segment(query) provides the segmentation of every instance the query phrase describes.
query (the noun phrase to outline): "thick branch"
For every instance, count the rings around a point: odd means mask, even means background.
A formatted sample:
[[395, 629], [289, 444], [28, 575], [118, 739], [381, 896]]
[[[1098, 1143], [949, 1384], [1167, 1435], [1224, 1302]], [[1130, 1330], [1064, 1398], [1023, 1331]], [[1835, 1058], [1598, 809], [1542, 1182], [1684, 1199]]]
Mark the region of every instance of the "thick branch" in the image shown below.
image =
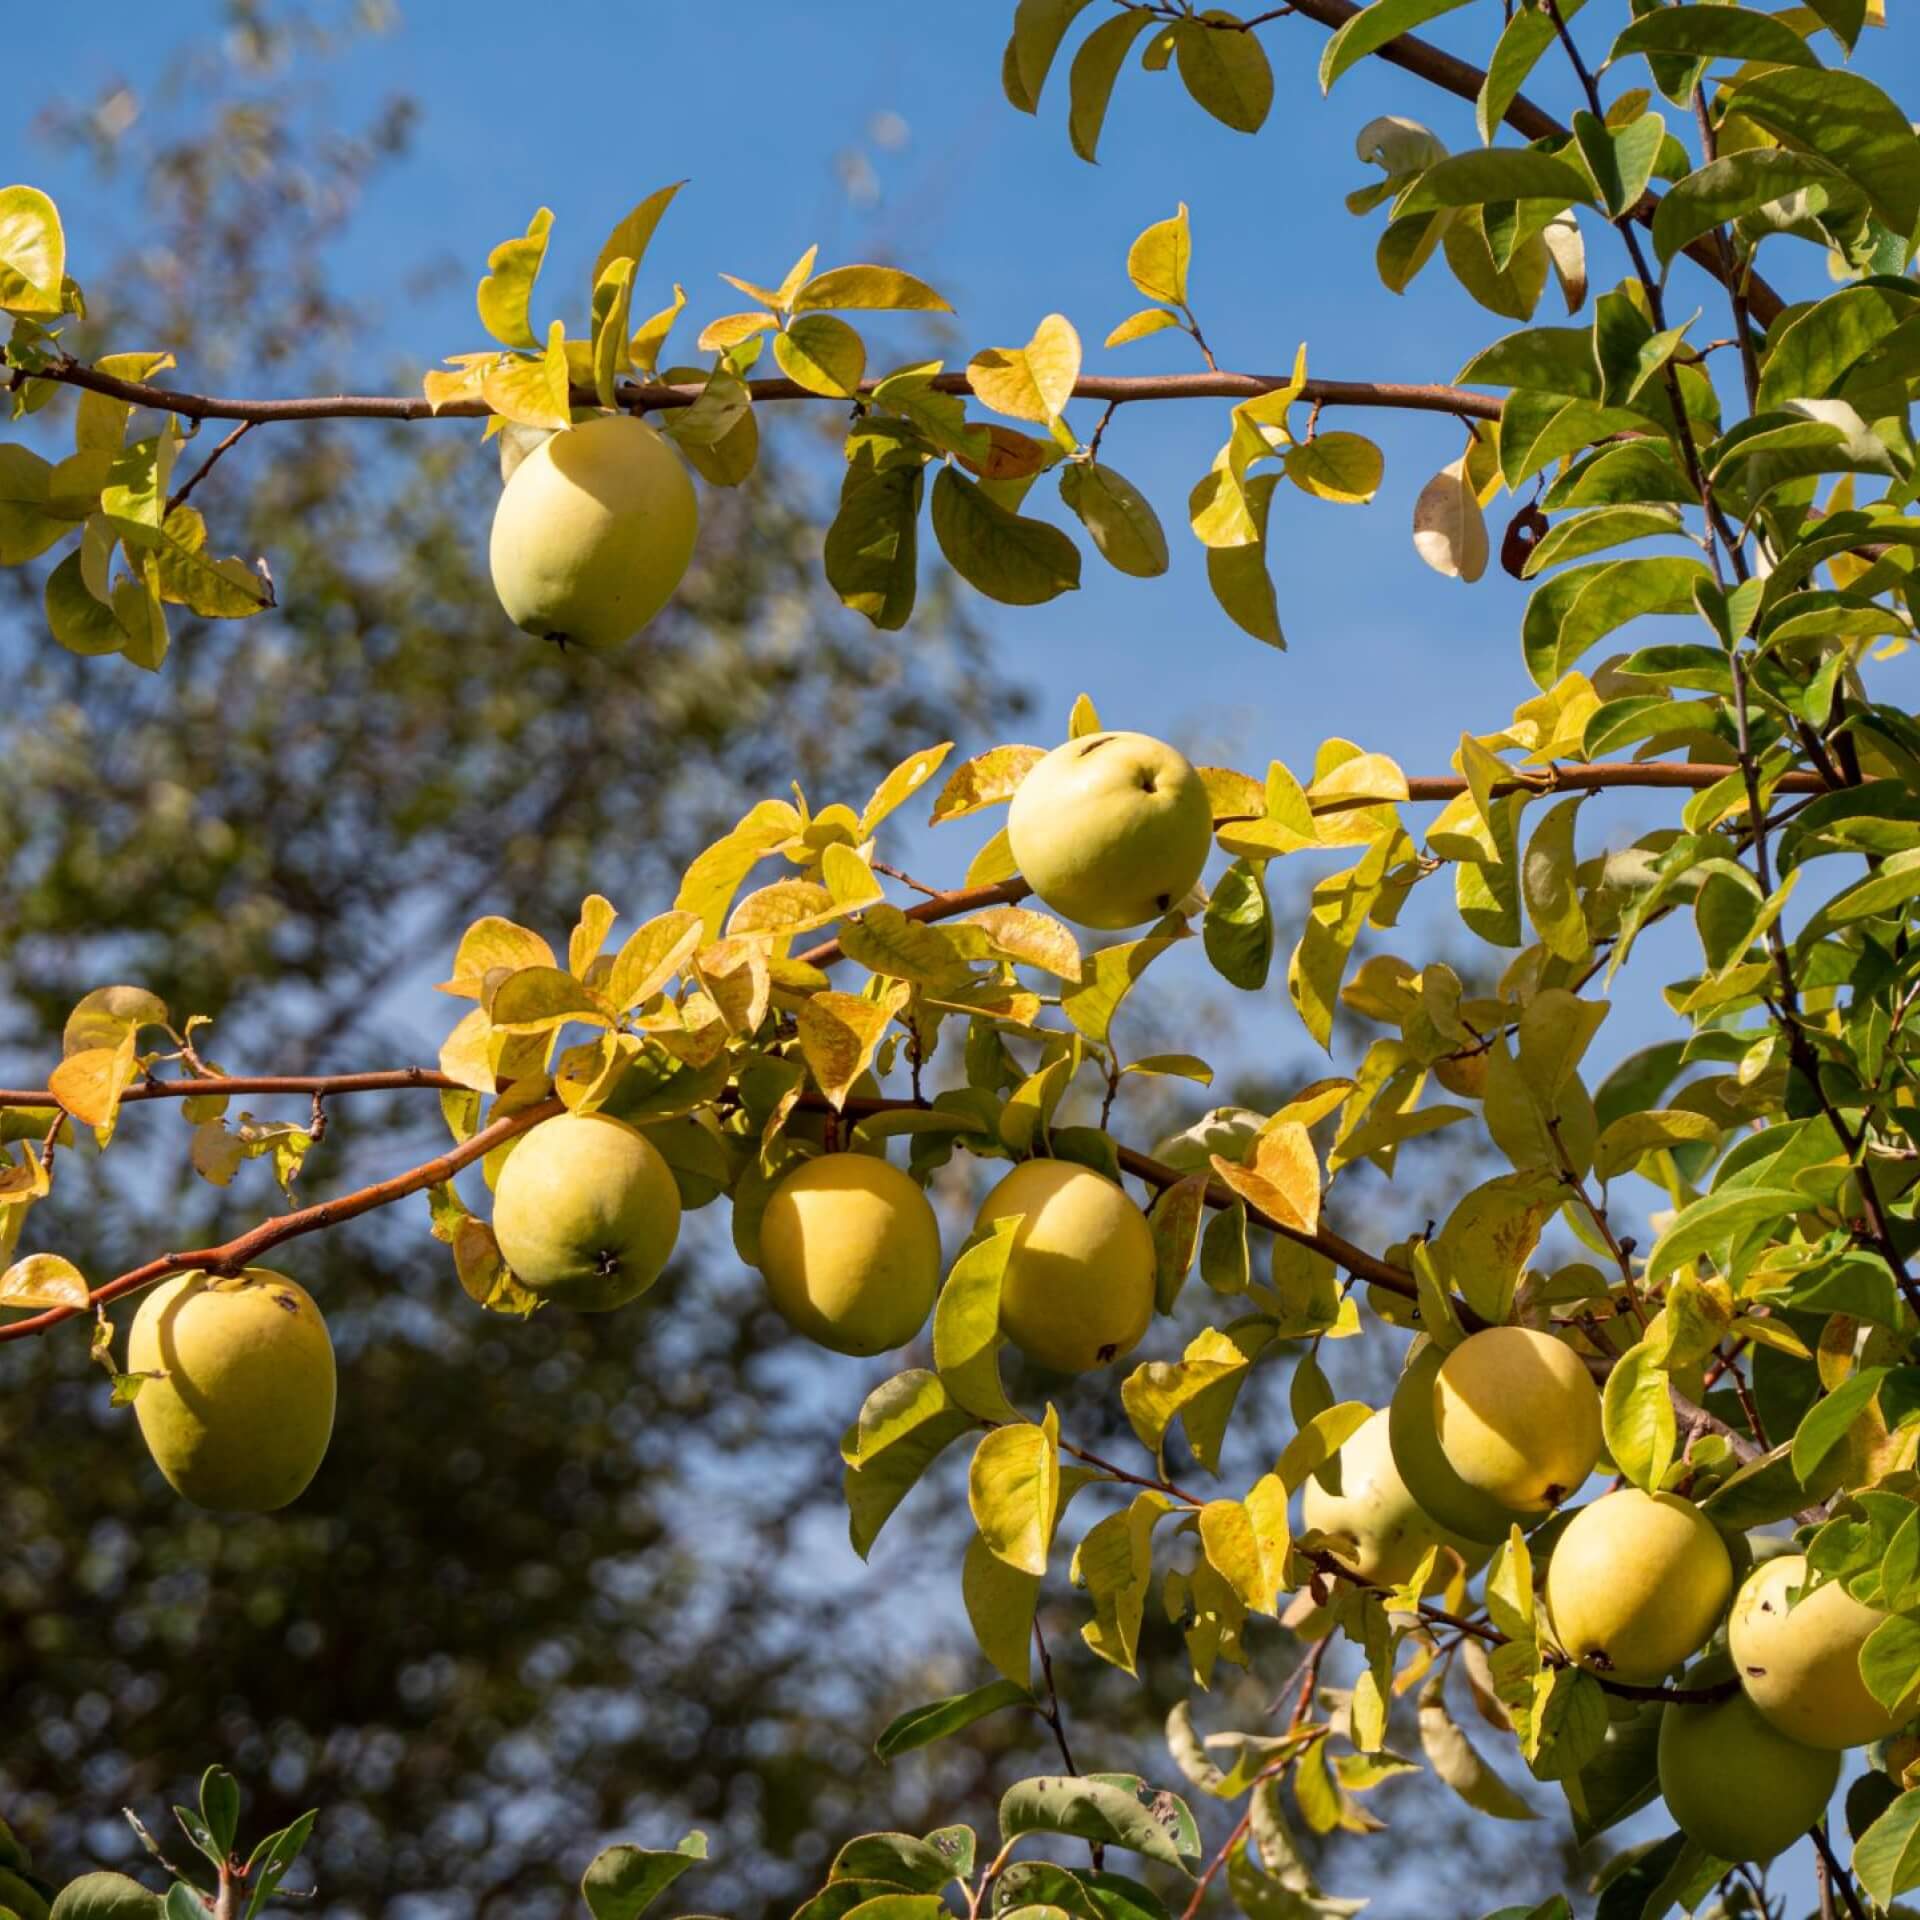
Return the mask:
[[[332, 418], [414, 419], [486, 417], [495, 410], [482, 399], [448, 401], [437, 409], [422, 396], [341, 394], [259, 399], [204, 395], [110, 375], [76, 360], [63, 359], [14, 380], [38, 379], [92, 391], [136, 405], [196, 420], [222, 419], [258, 424]], [[1074, 397], [1114, 403], [1207, 398], [1247, 399], [1288, 386], [1286, 376], [1210, 371], [1149, 376], [1086, 376], [1075, 382]], [[1388, 408], [1497, 419], [1502, 403], [1496, 398], [1456, 386], [1313, 379], [1299, 389], [1302, 400], [1314, 405]], [[662, 410], [692, 405], [703, 389], [697, 384], [622, 382], [618, 390], [621, 405], [634, 410]], [[746, 383], [754, 401], [819, 400], [822, 396], [785, 378], [758, 378]], [[963, 396], [971, 391], [963, 373], [943, 373], [931, 382], [936, 391]], [[575, 389], [576, 405], [598, 405], [592, 389]], [[870, 394], [876, 382], [868, 381], [861, 391]]]
[[[1375, 57], [1397, 66], [1462, 99], [1476, 102], [1487, 77], [1484, 70], [1412, 34], [1400, 36], [1377, 49]], [[1572, 130], [1525, 97], [1517, 95], [1504, 116], [1505, 123], [1530, 140], [1567, 140]], [[1689, 243], [1684, 252], [1716, 279], [1732, 287], [1740, 278], [1739, 262], [1731, 258], [1715, 233], [1709, 233]], [[1289, 10], [1335, 32], [1363, 9], [1352, 0], [1296, 0]], [[1786, 304], [1779, 293], [1755, 274], [1745, 280], [1747, 308], [1763, 327], [1772, 323]], [[1650, 226], [1660, 199], [1650, 192], [1631, 210], [1630, 219]]]
[[[93, 1289], [86, 1305], [95, 1309], [177, 1272], [237, 1273], [277, 1245], [312, 1232], [324, 1230], [447, 1181], [499, 1145], [563, 1110], [558, 1098], [551, 1098], [497, 1120], [448, 1152], [392, 1178], [270, 1220], [218, 1246], [164, 1255]], [[34, 1336], [86, 1310], [79, 1307], [61, 1307], [0, 1327], [0, 1343]]]

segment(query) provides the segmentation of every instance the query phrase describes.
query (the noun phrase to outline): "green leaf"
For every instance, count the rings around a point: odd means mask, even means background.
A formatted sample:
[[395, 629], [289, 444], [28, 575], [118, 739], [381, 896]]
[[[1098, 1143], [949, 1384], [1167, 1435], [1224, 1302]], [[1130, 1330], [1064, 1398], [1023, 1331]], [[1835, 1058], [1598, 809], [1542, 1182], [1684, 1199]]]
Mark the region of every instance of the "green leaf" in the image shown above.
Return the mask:
[[1466, 0], [1375, 0], [1347, 18], [1327, 43], [1320, 63], [1319, 80], [1324, 94], [1351, 66], [1399, 36], [1466, 3]]
[[917, 592], [917, 527], [924, 490], [924, 468], [918, 464], [875, 468], [851, 465], [843, 481], [838, 511], [825, 536], [823, 559], [826, 578], [843, 603], [884, 631], [903, 629], [912, 612]]
[[0, 566], [16, 566], [34, 558], [73, 530], [73, 520], [48, 508], [52, 469], [48, 462], [22, 445], [0, 442]]
[[210, 1766], [202, 1776], [199, 1795], [200, 1814], [209, 1836], [218, 1850], [215, 1860], [222, 1862], [232, 1853], [240, 1809], [240, 1796], [237, 1782], [231, 1773], [219, 1766]]
[[1869, 1692], [1891, 1714], [1899, 1715], [1903, 1706], [1910, 1714], [1909, 1698], [1920, 1679], [1920, 1619], [1895, 1613], [1879, 1622], [1859, 1649], [1858, 1668]]
[[1701, 1254], [1716, 1255], [1729, 1241], [1744, 1236], [1748, 1229], [1777, 1220], [1808, 1205], [1807, 1196], [1793, 1189], [1760, 1187], [1713, 1192], [1681, 1209], [1656, 1240], [1647, 1257], [1645, 1283], [1655, 1286], [1671, 1273], [1687, 1268]]
[[997, 1671], [1025, 1691], [1031, 1674], [1033, 1625], [1041, 1578], [1016, 1569], [994, 1554], [976, 1533], [969, 1538], [962, 1565], [962, 1599], [969, 1621], [982, 1652]]
[[1607, 57], [1609, 65], [1631, 55], [1644, 53], [1682, 56], [1688, 59], [1753, 61], [1776, 66], [1817, 68], [1820, 63], [1801, 35], [1781, 17], [1742, 7], [1708, 4], [1657, 7], [1637, 19], [1617, 37]]
[[1192, 1816], [1182, 1800], [1168, 1792], [1117, 1784], [1114, 1777], [1041, 1776], [1020, 1782], [1007, 1792], [1000, 1805], [1000, 1829], [1004, 1841], [1029, 1833], [1060, 1834], [1100, 1844], [1124, 1847], [1175, 1868], [1199, 1852], [1197, 1839], [1191, 1837]]
[[[1476, 103], [1476, 124], [1483, 144], [1490, 144], [1535, 64], [1557, 39], [1553, 13], [1541, 6], [1519, 6], [1509, 16], [1488, 66]], [[1562, 0], [1555, 10], [1560, 20], [1569, 23], [1585, 0]]]
[[1329, 1049], [1341, 978], [1359, 932], [1381, 893], [1395, 836], [1388, 834], [1375, 841], [1355, 867], [1315, 883], [1300, 942], [1289, 960], [1288, 991], [1306, 1027], [1318, 1044]]
[[1591, 200], [1591, 188], [1582, 174], [1563, 161], [1533, 149], [1500, 148], [1452, 155], [1423, 171], [1394, 205], [1395, 217], [1447, 207], [1470, 207], [1521, 200], [1537, 201], [1558, 207]]
[[1574, 114], [1575, 139], [1599, 188], [1606, 211], [1616, 220], [1625, 216], [1644, 196], [1665, 139], [1665, 122], [1658, 113], [1646, 113], [1619, 127], [1609, 126], [1591, 113], [1582, 111]]
[[844, 1844], [829, 1868], [829, 1880], [872, 1880], [920, 1893], [935, 1894], [955, 1878], [954, 1864], [948, 1856], [924, 1840], [908, 1834], [888, 1832], [863, 1835]]
[[1067, 29], [1091, 0], [1019, 0], [1008, 50], [1008, 92], [1013, 105], [1031, 114], [1036, 111], [1051, 65]]
[[530, 297], [546, 254], [554, 214], [543, 206], [533, 216], [524, 235], [501, 243], [489, 253], [488, 272], [476, 289], [476, 303], [481, 323], [493, 337], [507, 347], [538, 350], [541, 343], [530, 322]]
[[937, 1375], [916, 1368], [884, 1382], [869, 1395], [854, 1426], [842, 1437], [842, 1455], [847, 1467], [843, 1482], [854, 1549], [864, 1560], [885, 1521], [939, 1453], [956, 1438], [976, 1425], [975, 1417], [954, 1402]]
[[51, 1903], [49, 1920], [162, 1920], [164, 1904], [160, 1896], [125, 1874], [98, 1870], [80, 1876], [64, 1885]]
[[1074, 461], [1061, 469], [1059, 486], [1062, 499], [1087, 527], [1097, 549], [1118, 571], [1136, 577], [1154, 577], [1168, 571], [1169, 551], [1163, 528], [1150, 503], [1131, 482], [1112, 469], [1095, 462]]
[[[1806, 188], [1843, 179], [1838, 170], [1819, 157], [1775, 148], [1753, 148], [1724, 155], [1682, 178], [1663, 196], [1655, 213], [1651, 235], [1663, 268], [1693, 240], [1714, 229]], [[1727, 7], [1701, 6], [1679, 11], [1722, 14], [1745, 21], [1767, 17]], [[1642, 25], [1676, 17], [1674, 10], [1662, 9], [1648, 15]]]
[[1359, 504], [1371, 501], [1381, 482], [1385, 462], [1379, 446], [1361, 435], [1340, 430], [1319, 435], [1288, 450], [1283, 461], [1288, 478], [1303, 491], [1315, 497], [1342, 504]]
[[1845, 289], [1796, 313], [1772, 338], [1755, 404], [1758, 411], [1780, 407], [1792, 401], [1823, 397], [1839, 389], [1848, 372], [1898, 329], [1920, 315], [1920, 287], [1911, 294], [1877, 286], [1864, 285]]
[[1236, 131], [1254, 133], [1263, 125], [1272, 104], [1274, 86], [1271, 66], [1257, 34], [1241, 28], [1237, 17], [1218, 9], [1208, 9], [1196, 16], [1179, 19], [1173, 25], [1174, 49], [1181, 77], [1191, 97], [1215, 118]]
[[1073, 542], [1056, 527], [1006, 511], [950, 465], [935, 476], [932, 505], [933, 527], [944, 556], [959, 574], [988, 597], [1010, 605], [1039, 605], [1079, 586], [1081, 557]]
[[1070, 1022], [1091, 1041], [1105, 1046], [1120, 1004], [1151, 963], [1181, 938], [1181, 934], [1150, 936], [1104, 948], [1088, 957], [1082, 983], [1063, 992], [1060, 1006]]
[[1842, 1441], [1855, 1422], [1874, 1399], [1890, 1369], [1883, 1366], [1864, 1368], [1814, 1403], [1799, 1423], [1792, 1444], [1791, 1465], [1803, 1484], [1809, 1481], [1832, 1449]]
[[1645, 1154], [1688, 1144], [1717, 1142], [1723, 1127], [1710, 1117], [1684, 1109], [1631, 1111], [1604, 1126], [1594, 1148], [1594, 1173], [1605, 1182], [1634, 1167]]
[[43, 191], [18, 184], [0, 191], [0, 309], [18, 314], [58, 316], [64, 309], [65, 247], [64, 232], [56, 205]]
[[857, 395], [865, 369], [865, 347], [859, 334], [846, 323], [827, 313], [814, 313], [795, 318], [787, 329], [773, 335], [773, 355], [782, 372], [808, 391], [826, 397], [851, 399]]
[[1026, 1687], [1004, 1678], [981, 1688], [916, 1707], [897, 1717], [886, 1727], [875, 1742], [875, 1755], [885, 1762], [899, 1754], [934, 1743], [1003, 1708], [1016, 1705], [1031, 1706], [1033, 1697]]
[[1286, 643], [1278, 613], [1276, 594], [1270, 570], [1267, 531], [1270, 506], [1279, 477], [1271, 472], [1250, 476], [1241, 489], [1242, 505], [1255, 538], [1234, 546], [1206, 546], [1206, 564], [1209, 584], [1221, 608], [1236, 625], [1255, 638], [1284, 651]]
[[1144, 7], [1131, 7], [1099, 23], [1080, 46], [1070, 69], [1069, 135], [1074, 152], [1085, 161], [1094, 162], [1101, 132], [1116, 78], [1140, 32], [1155, 20], [1155, 15]]
[[1608, 1376], [1603, 1395], [1603, 1423], [1607, 1449], [1616, 1466], [1632, 1484], [1650, 1493], [1657, 1491], [1673, 1459], [1677, 1443], [1676, 1419], [1661, 1353], [1657, 1345], [1644, 1340], [1623, 1354]]
[[1877, 1905], [1886, 1909], [1900, 1893], [1920, 1884], [1920, 1788], [1906, 1791], [1875, 1820], [1855, 1845], [1851, 1865], [1855, 1875]]
[[1899, 235], [1909, 235], [1920, 218], [1920, 143], [1901, 108], [1876, 85], [1856, 73], [1786, 68], [1750, 74], [1724, 103], [1723, 113], [1744, 115], [1775, 135], [1786, 147], [1827, 160], [1865, 194], [1877, 215]]
[[1204, 948], [1211, 966], [1229, 983], [1245, 991], [1258, 991], [1266, 985], [1276, 937], [1262, 877], [1263, 863], [1240, 858], [1224, 871], [1212, 888], [1202, 927]]
[[1712, 579], [1703, 563], [1690, 557], [1665, 555], [1590, 563], [1564, 572], [1534, 593], [1523, 616], [1522, 648], [1535, 685], [1548, 690], [1594, 645], [1628, 621], [1644, 615], [1692, 614], [1694, 586]]
[[705, 1833], [696, 1830], [688, 1833], [673, 1850], [651, 1850], [623, 1844], [605, 1848], [591, 1860], [583, 1876], [580, 1890], [594, 1920], [633, 1920], [690, 1869], [705, 1861], [709, 1850]]

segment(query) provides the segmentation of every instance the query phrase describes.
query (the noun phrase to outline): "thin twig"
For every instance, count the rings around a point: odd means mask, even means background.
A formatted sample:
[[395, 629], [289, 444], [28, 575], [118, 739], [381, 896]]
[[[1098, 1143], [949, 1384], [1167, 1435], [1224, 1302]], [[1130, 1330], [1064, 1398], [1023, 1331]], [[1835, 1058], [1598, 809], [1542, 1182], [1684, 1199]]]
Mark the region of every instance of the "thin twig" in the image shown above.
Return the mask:
[[201, 464], [185, 482], [167, 501], [166, 510], [169, 514], [184, 502], [228, 450], [251, 431], [258, 422], [251, 420], [245, 420], [218, 442]]

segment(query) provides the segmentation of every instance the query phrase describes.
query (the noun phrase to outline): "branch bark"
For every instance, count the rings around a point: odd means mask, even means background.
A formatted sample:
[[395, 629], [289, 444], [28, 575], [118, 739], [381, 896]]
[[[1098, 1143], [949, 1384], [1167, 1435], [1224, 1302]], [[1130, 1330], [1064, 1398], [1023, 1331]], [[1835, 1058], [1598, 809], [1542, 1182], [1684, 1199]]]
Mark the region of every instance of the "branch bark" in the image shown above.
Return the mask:
[[[329, 1228], [442, 1183], [501, 1144], [562, 1111], [562, 1101], [553, 1097], [496, 1121], [450, 1151], [390, 1179], [270, 1220], [220, 1245], [164, 1255], [91, 1290], [86, 1307], [58, 1307], [0, 1327], [0, 1343], [32, 1337], [90, 1309], [95, 1309], [175, 1273], [194, 1271], [229, 1273], [240, 1271], [273, 1248], [305, 1234]], [[202, 1092], [227, 1085], [218, 1080], [200, 1085]]]
[[[488, 416], [495, 410], [482, 399], [451, 401], [436, 409], [423, 396], [339, 394], [260, 399], [208, 395], [112, 376], [77, 360], [62, 358], [42, 370], [14, 375], [15, 385], [32, 378], [77, 388], [192, 420], [229, 420], [260, 424], [335, 418], [365, 418], [405, 421]], [[1450, 385], [1313, 379], [1300, 390], [1302, 400], [1315, 405], [1384, 408], [1497, 420], [1502, 403], [1495, 397]], [[1074, 397], [1113, 403], [1210, 398], [1247, 399], [1287, 386], [1285, 375], [1210, 371], [1167, 375], [1084, 376], [1075, 383]], [[633, 411], [664, 410], [692, 405], [703, 389], [698, 385], [627, 381], [618, 385], [619, 404]], [[756, 378], [745, 383], [754, 401], [819, 400], [824, 397], [785, 378]], [[963, 373], [942, 373], [931, 382], [935, 391], [962, 396], [972, 392]], [[573, 397], [578, 405], [598, 405], [592, 389], [576, 388]], [[860, 390], [869, 395], [877, 382], [867, 381]]]
[[[1375, 57], [1399, 67], [1464, 100], [1476, 102], [1487, 77], [1486, 71], [1413, 34], [1402, 35], [1375, 50]], [[1572, 130], [1523, 95], [1514, 97], [1503, 122], [1528, 139], [1565, 141]], [[1731, 259], [1716, 234], [1706, 234], [1686, 245], [1686, 254], [1723, 285], [1732, 287], [1740, 277], [1738, 263]], [[1363, 9], [1352, 0], [1296, 0], [1289, 10], [1335, 32]], [[1747, 310], [1765, 327], [1784, 309], [1783, 296], [1756, 275], [1748, 277], [1745, 287]], [[1626, 217], [1650, 227], [1660, 198], [1649, 191]]]

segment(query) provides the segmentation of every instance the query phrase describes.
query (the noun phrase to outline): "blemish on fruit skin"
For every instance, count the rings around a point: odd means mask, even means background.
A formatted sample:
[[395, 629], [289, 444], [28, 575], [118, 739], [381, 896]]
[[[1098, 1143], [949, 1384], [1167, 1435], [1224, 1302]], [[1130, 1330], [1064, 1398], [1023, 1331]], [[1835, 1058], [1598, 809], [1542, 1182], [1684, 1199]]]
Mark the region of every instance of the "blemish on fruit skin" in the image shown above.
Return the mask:
[[595, 1270], [602, 1277], [611, 1278], [620, 1272], [620, 1257], [616, 1249], [601, 1249], [594, 1257]]
[[283, 1293], [275, 1293], [271, 1295], [275, 1304], [285, 1311], [297, 1317], [299, 1312], [299, 1304], [293, 1296]]
[[1096, 1357], [1098, 1362], [1103, 1364], [1109, 1362], [1117, 1356], [1118, 1348], [1117, 1343], [1109, 1343], [1099, 1348]]
[[1079, 757], [1084, 758], [1100, 747], [1110, 743], [1115, 736], [1102, 734], [1089, 739], [1082, 744], [1079, 749]]

